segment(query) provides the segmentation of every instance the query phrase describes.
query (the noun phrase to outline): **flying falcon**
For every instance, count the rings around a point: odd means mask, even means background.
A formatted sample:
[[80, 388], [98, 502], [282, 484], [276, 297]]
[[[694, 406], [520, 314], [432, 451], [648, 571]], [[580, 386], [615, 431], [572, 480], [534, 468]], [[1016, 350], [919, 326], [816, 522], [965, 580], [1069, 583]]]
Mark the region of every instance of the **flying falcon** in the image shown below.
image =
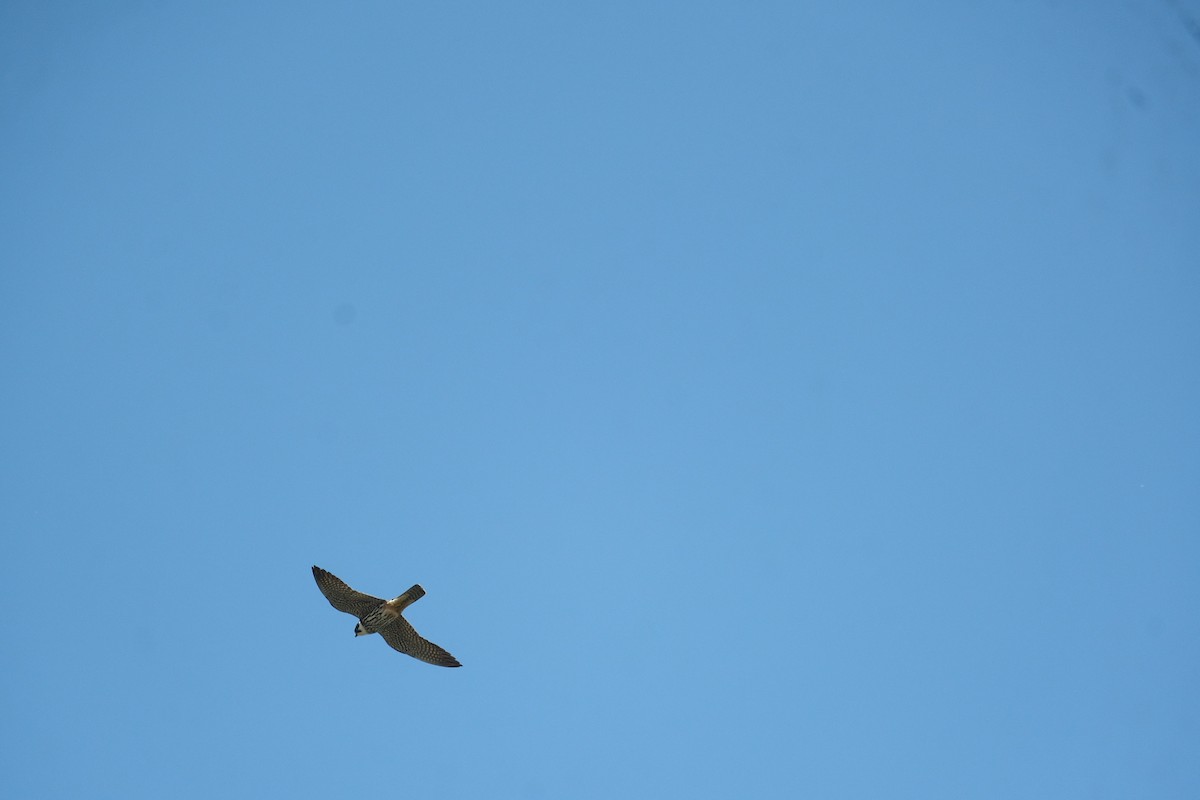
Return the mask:
[[389, 646], [400, 652], [434, 665], [445, 667], [461, 667], [460, 663], [447, 651], [421, 637], [402, 615], [404, 609], [424, 596], [426, 592], [418, 583], [399, 596], [387, 601], [356, 591], [331, 573], [314, 565], [312, 571], [318, 587], [335, 609], [355, 616], [360, 620], [355, 629], [355, 637], [378, 632]]

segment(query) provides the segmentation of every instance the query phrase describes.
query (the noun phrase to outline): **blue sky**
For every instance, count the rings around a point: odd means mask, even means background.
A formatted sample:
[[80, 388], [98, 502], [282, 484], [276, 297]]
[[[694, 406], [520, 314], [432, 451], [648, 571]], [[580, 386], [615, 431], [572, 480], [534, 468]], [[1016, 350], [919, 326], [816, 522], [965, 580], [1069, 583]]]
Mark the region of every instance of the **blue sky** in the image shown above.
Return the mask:
[[[457, 797], [1192, 798], [1200, 794], [1200, 257], [1200, 7], [1191, 2], [1028, 2], [962, 3], [422, 3], [6, 3], [0, 10], [0, 357], [0, 520], [5, 565], [0, 770], [14, 798], [408, 795]], [[466, 666], [441, 670], [398, 655], [329, 607], [312, 582], [313, 563], [374, 594], [391, 596], [420, 581], [429, 594], [407, 616]]]

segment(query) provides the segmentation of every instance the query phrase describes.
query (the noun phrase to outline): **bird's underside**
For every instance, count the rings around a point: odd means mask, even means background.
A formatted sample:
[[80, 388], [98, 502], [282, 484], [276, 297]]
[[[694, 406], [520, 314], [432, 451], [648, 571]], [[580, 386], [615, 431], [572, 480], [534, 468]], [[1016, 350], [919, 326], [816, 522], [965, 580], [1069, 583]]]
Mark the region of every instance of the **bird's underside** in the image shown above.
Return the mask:
[[403, 610], [426, 594], [421, 585], [415, 585], [393, 600], [385, 600], [356, 591], [331, 573], [314, 565], [311, 570], [319, 589], [335, 609], [352, 615], [360, 620], [356, 635], [378, 632], [387, 644], [397, 651], [434, 665], [446, 667], [462, 666], [449, 652], [420, 636], [413, 627], [402, 615]]

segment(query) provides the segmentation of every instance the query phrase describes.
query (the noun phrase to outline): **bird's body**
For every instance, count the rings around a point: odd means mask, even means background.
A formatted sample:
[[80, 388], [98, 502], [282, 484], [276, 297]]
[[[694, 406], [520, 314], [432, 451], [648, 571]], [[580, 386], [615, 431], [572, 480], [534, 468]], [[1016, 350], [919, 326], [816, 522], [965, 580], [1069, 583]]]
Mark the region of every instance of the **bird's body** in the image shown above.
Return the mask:
[[356, 627], [356, 635], [366, 635], [378, 632], [392, 623], [401, 616], [402, 611], [408, 606], [425, 595], [425, 591], [419, 584], [413, 586], [403, 594], [386, 602], [381, 602], [360, 618], [360, 622]]
[[335, 609], [355, 616], [360, 620], [355, 629], [355, 637], [378, 632], [393, 649], [434, 665], [449, 667], [462, 666], [452, 655], [437, 645], [421, 637], [402, 615], [403, 610], [425, 595], [425, 591], [418, 583], [390, 601], [357, 592], [331, 573], [314, 565], [311, 570], [318, 587]]

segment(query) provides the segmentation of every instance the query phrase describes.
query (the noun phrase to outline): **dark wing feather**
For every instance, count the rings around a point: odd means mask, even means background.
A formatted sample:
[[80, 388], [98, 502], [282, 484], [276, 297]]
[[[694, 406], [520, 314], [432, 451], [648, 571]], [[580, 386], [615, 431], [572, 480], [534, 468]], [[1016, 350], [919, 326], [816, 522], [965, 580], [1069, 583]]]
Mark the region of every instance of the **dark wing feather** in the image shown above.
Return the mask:
[[437, 645], [421, 637], [407, 620], [401, 616], [378, 631], [390, 647], [398, 651], [430, 664], [445, 667], [460, 667], [461, 665], [451, 654]]
[[383, 600], [354, 590], [333, 574], [314, 565], [312, 569], [314, 578], [320, 590], [335, 609], [355, 616], [360, 618], [372, 609], [384, 602]]

